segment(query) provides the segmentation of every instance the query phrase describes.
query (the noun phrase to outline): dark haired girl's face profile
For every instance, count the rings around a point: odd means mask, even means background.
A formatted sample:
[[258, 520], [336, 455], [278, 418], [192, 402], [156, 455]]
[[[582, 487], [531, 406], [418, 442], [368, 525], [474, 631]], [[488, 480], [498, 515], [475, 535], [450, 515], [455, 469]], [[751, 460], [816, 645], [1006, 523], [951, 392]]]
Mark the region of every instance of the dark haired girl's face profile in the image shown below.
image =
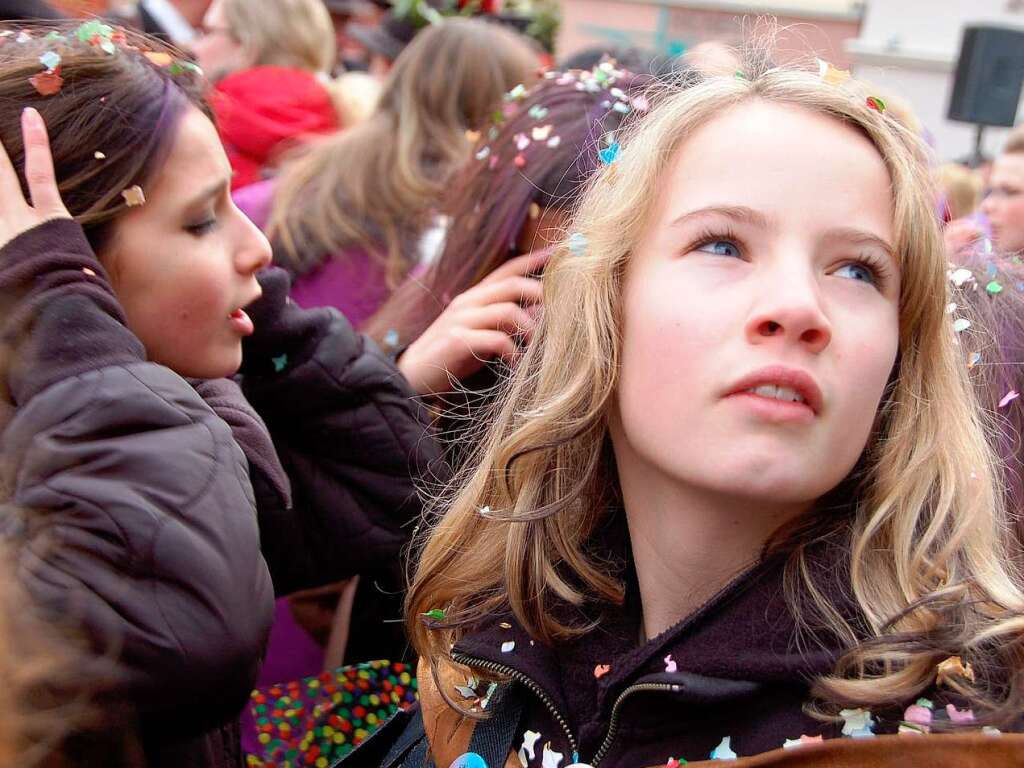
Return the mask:
[[116, 294], [127, 315], [129, 326], [145, 345], [149, 359], [169, 367], [185, 377], [216, 378], [233, 374], [241, 363], [241, 340], [254, 329], [243, 309], [261, 295], [255, 274], [270, 263], [270, 246], [261, 232], [234, 206], [230, 194], [231, 169], [212, 122], [195, 108], [189, 108], [178, 125], [177, 135], [165, 163], [144, 190], [146, 203], [130, 208], [115, 224], [111, 243], [99, 256], [110, 272]]

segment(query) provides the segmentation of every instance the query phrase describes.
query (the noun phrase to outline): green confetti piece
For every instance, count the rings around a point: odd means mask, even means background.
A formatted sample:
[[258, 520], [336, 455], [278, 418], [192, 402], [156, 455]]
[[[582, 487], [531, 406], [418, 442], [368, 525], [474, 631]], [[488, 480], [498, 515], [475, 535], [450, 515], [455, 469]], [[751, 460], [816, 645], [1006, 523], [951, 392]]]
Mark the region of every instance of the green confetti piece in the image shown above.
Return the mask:
[[282, 372], [286, 367], [288, 363], [288, 358], [287, 354], [279, 355], [281, 356], [270, 358], [276, 372]]
[[92, 43], [98, 38], [102, 41], [109, 41], [114, 32], [114, 28], [95, 19], [83, 23], [76, 29], [76, 36], [81, 42]]
[[427, 618], [437, 621], [444, 621], [446, 617], [445, 612], [441, 609], [433, 609], [421, 615]]
[[1004, 290], [1002, 285], [996, 280], [993, 280], [986, 285], [986, 290], [989, 294], [994, 295], [1001, 293]]

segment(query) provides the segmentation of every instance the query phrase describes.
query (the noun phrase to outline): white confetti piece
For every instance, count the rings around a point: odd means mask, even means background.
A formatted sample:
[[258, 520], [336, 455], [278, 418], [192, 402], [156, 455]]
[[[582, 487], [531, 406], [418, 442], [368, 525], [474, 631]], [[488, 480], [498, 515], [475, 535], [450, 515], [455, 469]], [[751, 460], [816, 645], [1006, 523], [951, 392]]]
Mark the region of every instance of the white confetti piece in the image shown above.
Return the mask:
[[542, 768], [559, 768], [560, 765], [563, 759], [563, 754], [555, 751], [550, 748], [550, 743], [546, 743], [544, 747], [542, 759]]
[[529, 761], [535, 760], [535, 747], [537, 742], [541, 736], [539, 732], [528, 730], [524, 733], [523, 742], [518, 752], [519, 761], [524, 768], [528, 768]]
[[731, 749], [731, 737], [725, 736], [716, 748], [711, 751], [709, 757], [713, 760], [735, 760], [739, 756]]
[[961, 268], [951, 272], [950, 278], [954, 285], [961, 288], [965, 282], [972, 279], [972, 274], [970, 270]]

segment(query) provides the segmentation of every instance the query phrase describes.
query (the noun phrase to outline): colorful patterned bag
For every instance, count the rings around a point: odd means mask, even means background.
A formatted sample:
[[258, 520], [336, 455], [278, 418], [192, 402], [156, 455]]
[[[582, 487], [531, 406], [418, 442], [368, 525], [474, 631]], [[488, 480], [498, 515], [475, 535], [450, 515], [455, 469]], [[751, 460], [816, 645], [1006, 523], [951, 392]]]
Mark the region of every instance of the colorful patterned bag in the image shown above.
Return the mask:
[[398, 710], [411, 706], [416, 701], [417, 691], [414, 668], [409, 664], [374, 661], [341, 668], [299, 681], [265, 687], [254, 691], [249, 703], [256, 726], [259, 748], [256, 753], [249, 752], [246, 757], [248, 768], [299, 768], [303, 766], [326, 768], [363, 741]]

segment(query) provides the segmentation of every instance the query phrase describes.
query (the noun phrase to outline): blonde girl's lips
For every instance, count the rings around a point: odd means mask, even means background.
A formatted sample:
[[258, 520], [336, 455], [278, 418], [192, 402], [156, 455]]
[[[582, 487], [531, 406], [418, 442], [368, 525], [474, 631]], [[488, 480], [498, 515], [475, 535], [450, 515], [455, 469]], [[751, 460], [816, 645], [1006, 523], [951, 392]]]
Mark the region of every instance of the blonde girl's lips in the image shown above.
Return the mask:
[[253, 321], [243, 309], [239, 308], [231, 312], [228, 319], [233, 329], [241, 335], [246, 336], [252, 335], [255, 329]]
[[816, 416], [811, 407], [804, 402], [788, 400], [782, 400], [767, 396], [751, 391], [744, 391], [729, 395], [727, 399], [738, 404], [746, 409], [754, 416], [769, 422], [782, 424], [786, 423], [805, 424], [813, 422]]
[[811, 422], [821, 410], [823, 403], [823, 396], [820, 388], [812, 376], [802, 370], [776, 365], [754, 371], [734, 383], [727, 392], [726, 399], [734, 400], [749, 407], [755, 414], [774, 422]]

